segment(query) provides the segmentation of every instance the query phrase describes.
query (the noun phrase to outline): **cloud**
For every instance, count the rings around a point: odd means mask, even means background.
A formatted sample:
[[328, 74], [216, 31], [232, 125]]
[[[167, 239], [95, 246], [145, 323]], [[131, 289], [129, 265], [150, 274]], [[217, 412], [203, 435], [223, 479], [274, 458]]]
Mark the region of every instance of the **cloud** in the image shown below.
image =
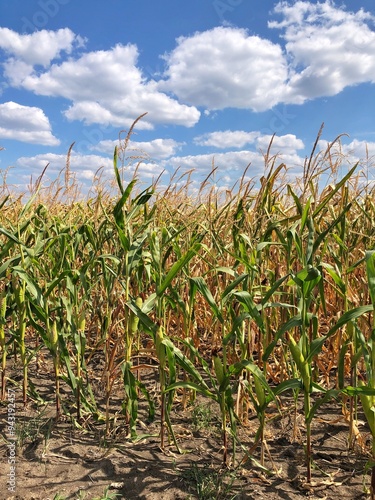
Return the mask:
[[[70, 171], [72, 175], [79, 182], [86, 184], [97, 178], [101, 178], [103, 183], [107, 180], [113, 180], [114, 176], [113, 161], [111, 157], [103, 157], [99, 155], [90, 155], [78, 154], [73, 151], [70, 157]], [[22, 157], [18, 159], [15, 165], [17, 172], [22, 173], [26, 180], [32, 176], [36, 178], [40, 175], [48, 163], [48, 167], [44, 178], [46, 183], [51, 182], [57, 178], [60, 173], [64, 182], [64, 171], [66, 167], [67, 158], [66, 154], [45, 153], [30, 157]], [[149, 185], [163, 172], [164, 167], [151, 163], [142, 163], [137, 170], [137, 178], [139, 178], [139, 182]], [[123, 168], [124, 182], [129, 182], [132, 178], [137, 165], [133, 164]]]
[[375, 32], [368, 26], [375, 18], [370, 14], [361, 9], [356, 12], [349, 12], [340, 7], [336, 7], [333, 2], [316, 3], [299, 1], [293, 3], [282, 1], [275, 6], [274, 13], [281, 15], [281, 21], [269, 21], [269, 27], [283, 30], [282, 37], [286, 42], [285, 48], [289, 63], [289, 80], [283, 102], [301, 104], [307, 100], [323, 96], [330, 96], [340, 93], [345, 87], [356, 85], [365, 82], [375, 83]]
[[177, 48], [164, 56], [167, 66], [164, 77], [158, 84], [159, 88], [174, 93], [182, 102], [206, 108], [205, 112], [230, 108], [249, 109], [256, 112], [268, 110], [280, 103], [293, 104], [302, 104], [308, 100], [324, 96], [336, 95], [345, 88], [365, 82], [375, 83], [375, 32], [370, 28], [375, 17], [361, 9], [352, 13], [341, 7], [336, 7], [333, 2], [282, 1], [276, 4], [272, 15], [282, 18], [268, 22], [270, 28], [281, 30], [282, 45], [257, 36], [250, 36], [246, 30], [233, 27], [219, 27], [177, 39]]
[[229, 172], [240, 171], [246, 168], [249, 163], [253, 164], [252, 170], [255, 174], [259, 173], [263, 159], [259, 153], [251, 151], [238, 151], [234, 152], [229, 152], [214, 154], [204, 154], [198, 155], [176, 156], [164, 161], [163, 164], [169, 171], [179, 168], [184, 171], [190, 170], [194, 169], [198, 174], [201, 173], [205, 175], [211, 171], [213, 165], [218, 168], [219, 176], [224, 175]]
[[0, 137], [6, 139], [11, 139], [29, 143], [53, 146], [59, 145], [60, 141], [52, 134], [49, 120], [41, 109], [36, 107], [24, 106], [11, 101], [0, 105]]
[[8, 57], [3, 64], [5, 76], [13, 86], [17, 86], [34, 71], [34, 67], [39, 65], [45, 68], [49, 66], [51, 61], [61, 56], [62, 53], [70, 54], [75, 47], [80, 47], [84, 45], [84, 39], [74, 34], [69, 28], [61, 29], [54, 31], [41, 30], [31, 34], [20, 34], [8, 28], [0, 28], [0, 47]]
[[345, 146], [345, 143], [342, 147], [344, 154], [350, 154], [354, 155], [358, 158], [360, 158], [363, 160], [370, 160], [373, 164], [375, 157], [375, 142], [360, 141], [355, 139]]
[[242, 148], [248, 144], [252, 144], [260, 134], [260, 132], [233, 131], [227, 130], [225, 131], [217, 131], [210, 133], [204, 134], [195, 138], [194, 141], [197, 145], [204, 146], [210, 146], [221, 149], [233, 148]]
[[363, 166], [373, 168], [375, 165], [375, 142], [367, 141], [362, 141], [355, 139], [348, 143], [345, 143], [341, 141], [337, 141], [333, 144], [326, 140], [322, 139], [317, 143], [321, 152], [325, 152], [330, 145], [330, 155], [338, 157], [342, 160], [346, 160], [346, 162], [352, 166], [358, 162]]
[[295, 135], [289, 134], [281, 136], [263, 135], [257, 131], [250, 132], [240, 131], [228, 131], [219, 131], [206, 134], [197, 137], [193, 140], [197, 145], [215, 147], [219, 149], [237, 148], [241, 148], [246, 145], [253, 144], [257, 150], [266, 151], [272, 139], [271, 151], [275, 154], [296, 154], [298, 150], [304, 149], [305, 146], [302, 140], [298, 139]]
[[[156, 163], [146, 160], [139, 163], [136, 161], [127, 165], [123, 169], [123, 176], [125, 184], [133, 178], [137, 167], [136, 174], [139, 184], [143, 186], [149, 186], [161, 176], [163, 180], [159, 183], [159, 187], [168, 185], [168, 177], [183, 185], [187, 180], [186, 173], [194, 172], [189, 184], [190, 189], [199, 188], [200, 183], [208, 176], [214, 166], [217, 169], [211, 183], [230, 188], [242, 179], [246, 182], [250, 180], [257, 181], [264, 175], [265, 167], [264, 157], [261, 151], [242, 150], [223, 152], [216, 154], [208, 154], [181, 156], [172, 156], [168, 158], [162, 159]], [[83, 193], [91, 186], [93, 181], [97, 180], [109, 190], [117, 190], [114, 181], [112, 156], [103, 157], [93, 154], [86, 155], [77, 153], [73, 151], [70, 158], [70, 170], [76, 181], [84, 185]], [[60, 173], [62, 184], [64, 180], [64, 170], [66, 166], [66, 154], [58, 154], [48, 153], [29, 157], [23, 157], [18, 159], [15, 165], [18, 173], [17, 180], [23, 178], [26, 187], [31, 175], [35, 179], [39, 176], [47, 164], [49, 165], [44, 178], [44, 185], [49, 185]], [[274, 142], [275, 149], [272, 154], [278, 154], [278, 164], [285, 162], [288, 168], [280, 174], [280, 179], [292, 174], [293, 180], [301, 174], [304, 161], [293, 148], [293, 144], [297, 148], [302, 144], [293, 136], [283, 136]], [[112, 153], [116, 141], [102, 141], [94, 149], [98, 149]], [[163, 150], [168, 141], [155, 140], [147, 144], [156, 149], [158, 144]], [[171, 144], [173, 151], [178, 146]], [[143, 143], [132, 143], [137, 146]]]
[[271, 135], [263, 135], [256, 138], [256, 144], [258, 148], [265, 152], [269, 147], [272, 139], [271, 150], [271, 154], [287, 154], [292, 155], [297, 154], [297, 151], [306, 148], [302, 140], [297, 138], [294, 134], [285, 134], [287, 135], [279, 136], [275, 135], [273, 138]]
[[[265, 167], [264, 158], [260, 151], [241, 150], [243, 151], [231, 151], [215, 154], [192, 155], [179, 157], [173, 157], [162, 162], [161, 165], [168, 171], [172, 172], [180, 169], [181, 173], [192, 170], [195, 171], [194, 175], [195, 179], [200, 175], [204, 177], [212, 170], [213, 166], [218, 168], [215, 177], [218, 179], [231, 178], [233, 183], [242, 178], [246, 168], [249, 167], [246, 173], [248, 178], [257, 179], [264, 175]], [[284, 162], [298, 173], [302, 171], [303, 160], [292, 150], [279, 155], [280, 163]], [[274, 154], [279, 153], [275, 150]]]
[[[67, 160], [67, 154], [62, 154], [47, 153], [45, 154], [41, 154], [31, 157], [20, 157], [16, 163], [16, 167], [25, 169], [29, 172], [36, 171], [40, 174], [47, 164], [49, 164], [47, 172], [50, 173], [56, 174], [65, 169]], [[89, 170], [94, 173], [102, 168], [113, 170], [113, 162], [111, 158], [107, 158], [96, 155], [83, 155], [72, 153], [70, 159], [70, 167], [72, 171], [80, 172]]]
[[[137, 46], [130, 44], [126, 45], [118, 44], [111, 49], [84, 53], [78, 58], [72, 57], [60, 63], [49, 64], [63, 51], [70, 54], [76, 41], [82, 40], [69, 30], [60, 30], [55, 33], [43, 30], [32, 35], [20, 35], [5, 28], [8, 42], [0, 46], [11, 55], [4, 63], [4, 73], [10, 84], [27, 90], [39, 95], [65, 98], [72, 103], [64, 113], [68, 120], [80, 120], [87, 124], [99, 123], [122, 127], [130, 127], [134, 120], [143, 113], [148, 112], [147, 117], [137, 124], [139, 128], [152, 128], [157, 123], [182, 125], [190, 127], [196, 124], [200, 117], [200, 112], [194, 107], [181, 104], [176, 100], [159, 90], [155, 81], [146, 79], [137, 65], [138, 55]], [[38, 63], [49, 67], [44, 71], [37, 68]], [[47, 45], [46, 55], [39, 47]]]
[[250, 181], [258, 182], [270, 165], [265, 165], [264, 153], [269, 148], [271, 139], [270, 156], [276, 159], [276, 166], [284, 163], [287, 167], [280, 172], [277, 182], [293, 182], [303, 174], [304, 157], [300, 156], [299, 151], [305, 148], [303, 141], [292, 134], [288, 134], [281, 136], [263, 135], [257, 131], [249, 132], [228, 130], [215, 132], [196, 137], [194, 142], [200, 145], [221, 148], [239, 147], [242, 142], [251, 145], [252, 149], [243, 149], [239, 151], [227, 151], [223, 152], [172, 157], [161, 162], [161, 166], [168, 172], [173, 173], [178, 171], [178, 177], [192, 171], [191, 183], [198, 189], [199, 185], [209, 174], [213, 168], [217, 168], [211, 181], [219, 186], [229, 189], [239, 181]]
[[[271, 109], [280, 104], [300, 104], [318, 97], [335, 95], [346, 87], [366, 82], [375, 83], [375, 32], [370, 28], [375, 17], [361, 9], [352, 13], [330, 1], [316, 3], [298, 0], [294, 2], [281, 1], [275, 5], [269, 27], [280, 32], [280, 44], [248, 33], [245, 29], [222, 26], [176, 39], [176, 48], [163, 56], [167, 68], [158, 81], [143, 73], [138, 64], [139, 51], [135, 44], [118, 44], [109, 49], [77, 54], [77, 48], [83, 47], [84, 40], [67, 28], [54, 31], [43, 30], [32, 34], [21, 35], [7, 28], [0, 28], [0, 49], [8, 56], [3, 65], [5, 78], [10, 85], [30, 91], [38, 95], [65, 98], [68, 103], [63, 112], [68, 121], [83, 121], [87, 125], [97, 124], [129, 128], [135, 119], [144, 112], [149, 113], [138, 124], [138, 129], [151, 129], [158, 124], [169, 124], [193, 127], [200, 119], [200, 106], [205, 114], [228, 108], [246, 109], [259, 112]], [[220, 148], [220, 141], [233, 141], [233, 147], [240, 148], [246, 146], [245, 138], [207, 136], [196, 139]]]
[[[163, 159], [168, 158], [176, 154], [183, 144], [171, 139], [163, 139], [159, 138], [146, 142], [130, 141], [127, 150], [127, 155], [130, 156], [140, 155], [141, 156], [146, 155], [154, 160]], [[119, 146], [119, 141], [105, 140], [98, 143], [90, 149], [95, 150], [109, 154], [113, 154], [115, 146]]]
[[168, 66], [165, 75], [165, 80], [159, 82], [158, 86], [162, 90], [173, 92], [180, 100], [194, 106], [202, 106], [211, 110], [216, 110], [231, 107], [249, 109], [256, 111], [262, 111], [270, 108], [279, 102], [287, 79], [287, 65], [281, 47], [268, 40], [255, 36], [249, 36], [246, 30], [226, 27], [219, 27], [195, 34], [189, 37], [181, 37], [177, 39], [177, 47], [170, 53], [164, 56]]

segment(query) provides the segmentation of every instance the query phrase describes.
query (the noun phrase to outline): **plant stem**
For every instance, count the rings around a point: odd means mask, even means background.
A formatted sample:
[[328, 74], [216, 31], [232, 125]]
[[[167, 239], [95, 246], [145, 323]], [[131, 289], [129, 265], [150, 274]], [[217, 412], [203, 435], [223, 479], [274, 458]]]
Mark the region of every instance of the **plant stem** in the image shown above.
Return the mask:
[[305, 387], [304, 396], [304, 408], [306, 423], [306, 452], [307, 474], [306, 478], [308, 483], [310, 484], [312, 475], [311, 470], [311, 429], [310, 406], [310, 394], [309, 390]]

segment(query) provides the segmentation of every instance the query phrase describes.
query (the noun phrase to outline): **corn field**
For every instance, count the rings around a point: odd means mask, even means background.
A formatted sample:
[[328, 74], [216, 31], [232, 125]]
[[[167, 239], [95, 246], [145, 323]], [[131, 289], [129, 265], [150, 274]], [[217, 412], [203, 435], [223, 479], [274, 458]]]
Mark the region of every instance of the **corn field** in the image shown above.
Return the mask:
[[[189, 179], [160, 190], [157, 183], [141, 190], [136, 176], [124, 181], [117, 148], [114, 153], [115, 195], [99, 190], [95, 196], [82, 201], [71, 191], [68, 160], [65, 185], [54, 184], [48, 191], [41, 189], [42, 178], [34, 185], [29, 199], [15, 198], [4, 183], [0, 199], [0, 308], [1, 400], [6, 401], [6, 389], [19, 383], [24, 406], [39, 397], [37, 384], [29, 380], [30, 365], [41, 371], [48, 365], [54, 387], [56, 420], [69, 414], [82, 427], [95, 420], [109, 437], [116, 422], [121, 422], [130, 439], [136, 440], [140, 432], [139, 402], [146, 403], [150, 419], [158, 419], [160, 447], [172, 446], [181, 452], [178, 436], [174, 434], [173, 409], [177, 404], [187, 408], [198, 396], [215, 404], [220, 414], [223, 464], [228, 467], [237, 460], [248, 460], [263, 470], [272, 470], [265, 435], [270, 412], [284, 412], [287, 398], [295, 403], [295, 417], [302, 413], [306, 433], [304, 442], [307, 484], [313, 481], [312, 458], [314, 447], [311, 431], [317, 412], [329, 404], [347, 423], [348, 447], [360, 444], [372, 470], [370, 489], [375, 496], [375, 338], [374, 319], [375, 295], [375, 210], [373, 186], [365, 184], [359, 164], [343, 169], [344, 159], [328, 150], [319, 154], [314, 150], [306, 160], [302, 179], [288, 182], [287, 167], [268, 151], [264, 156], [265, 172], [258, 187], [243, 176], [232, 190], [221, 193], [206, 178], [198, 192], [190, 193]], [[251, 450], [243, 446], [238, 431], [251, 415], [256, 415], [258, 424]], [[363, 414], [373, 441], [369, 449], [357, 427], [358, 413]], [[152, 394], [143, 376], [151, 371], [157, 379], [158, 394]], [[111, 404], [114, 390], [120, 391], [122, 402], [121, 414], [115, 413]], [[99, 403], [94, 387], [99, 379], [105, 399]], [[9, 363], [14, 362], [23, 379], [16, 383]]]

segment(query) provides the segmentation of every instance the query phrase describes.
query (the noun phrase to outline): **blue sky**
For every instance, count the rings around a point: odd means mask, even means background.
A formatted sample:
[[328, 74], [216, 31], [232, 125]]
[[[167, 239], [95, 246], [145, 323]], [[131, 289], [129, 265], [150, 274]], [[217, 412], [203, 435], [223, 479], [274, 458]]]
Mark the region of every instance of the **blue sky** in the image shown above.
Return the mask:
[[69, 146], [75, 141], [69, 166], [86, 193], [98, 175], [111, 181], [113, 148], [138, 116], [147, 113], [137, 124], [127, 151], [125, 175], [130, 177], [139, 161], [138, 177], [148, 185], [162, 173], [161, 185], [168, 183], [177, 169], [178, 176], [193, 169], [192, 186], [199, 186], [215, 164], [217, 168], [215, 180], [222, 188], [232, 187], [250, 164], [245, 178], [259, 179], [264, 173], [263, 153], [275, 133], [272, 150], [287, 165], [286, 180], [292, 182], [301, 175], [305, 157], [309, 155], [321, 125], [325, 124], [319, 145], [322, 150], [340, 134], [346, 134], [336, 150], [342, 164], [351, 164], [357, 160], [372, 178], [372, 158], [375, 153], [375, 9], [373, 0], [327, 1], [192, 0], [185, 2], [174, 0], [105, 0], [0, 0], [0, 148], [0, 167], [9, 184], [23, 191], [49, 163], [44, 183], [52, 182], [64, 167]]

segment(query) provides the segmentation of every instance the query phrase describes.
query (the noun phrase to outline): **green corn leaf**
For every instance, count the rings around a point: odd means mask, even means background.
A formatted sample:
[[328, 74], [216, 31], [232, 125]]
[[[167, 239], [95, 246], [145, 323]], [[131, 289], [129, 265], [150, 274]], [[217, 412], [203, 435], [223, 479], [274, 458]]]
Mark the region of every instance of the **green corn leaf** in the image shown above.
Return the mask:
[[254, 385], [257, 398], [259, 405], [260, 408], [263, 408], [266, 402], [266, 394], [265, 389], [259, 378], [256, 376], [254, 376]]
[[221, 323], [224, 323], [224, 319], [216, 303], [214, 298], [205, 281], [202, 277], [195, 277], [193, 278], [189, 278], [190, 286], [192, 290], [197, 289], [203, 296], [211, 308], [215, 315]]
[[142, 206], [146, 204], [153, 195], [153, 191], [150, 191], [146, 190], [138, 196], [132, 201], [132, 205], [126, 217], [125, 222], [128, 225], [133, 217], [137, 214]]
[[262, 358], [265, 363], [268, 359], [277, 343], [287, 331], [297, 327], [301, 327], [302, 323], [301, 315], [299, 314], [289, 319], [287, 322], [282, 325], [276, 333], [274, 339], [267, 347], [264, 353]]
[[322, 263], [321, 265], [327, 272], [333, 280], [335, 284], [336, 284], [343, 295], [346, 293], [346, 287], [345, 283], [341, 277], [336, 269], [331, 265], [327, 263]]
[[267, 392], [267, 393], [273, 397], [273, 392], [266, 379], [263, 373], [258, 366], [254, 363], [248, 360], [243, 360], [240, 362], [236, 363], [230, 367], [230, 373], [238, 374], [245, 369], [252, 373], [253, 376], [258, 378], [260, 383]]
[[305, 259], [303, 245], [300, 237], [297, 231], [296, 225], [287, 231], [287, 234], [288, 246], [290, 250], [293, 246], [293, 241], [295, 247], [297, 251], [298, 256], [302, 264], [305, 265]]
[[367, 277], [369, 288], [370, 295], [371, 299], [374, 309], [375, 309], [375, 251], [373, 250], [371, 251], [367, 251], [365, 255], [366, 263]]
[[231, 275], [233, 277], [234, 277], [236, 273], [235, 272], [232, 268], [224, 267], [218, 267], [212, 270], [214, 271], [212, 272], [217, 273], [225, 273]]
[[129, 252], [130, 246], [130, 240], [127, 236], [124, 230], [118, 225], [117, 224], [117, 229], [119, 238], [121, 245], [125, 252]]
[[291, 390], [301, 390], [303, 389], [303, 385], [301, 379], [300, 379], [295, 378], [284, 381], [276, 386], [277, 387], [273, 388], [273, 392], [274, 396], [276, 396], [286, 391]]
[[291, 186], [292, 185], [287, 184], [288, 192], [293, 198], [297, 208], [299, 214], [302, 216], [303, 212], [303, 208], [300, 201], [299, 197], [295, 194]]
[[268, 307], [267, 303], [271, 296], [279, 289], [281, 284], [290, 276], [289, 272], [288, 274], [278, 279], [270, 288], [263, 297], [261, 301], [262, 306], [267, 307]]
[[0, 278], [3, 278], [7, 271], [9, 267], [14, 266], [18, 266], [22, 258], [21, 256], [17, 256], [7, 260], [0, 268]]
[[173, 391], [179, 388], [191, 389], [204, 395], [211, 399], [217, 401], [217, 395], [199, 384], [192, 382], [189, 381], [183, 382], [183, 380], [167, 386], [164, 391], [165, 392]]
[[366, 385], [361, 385], [356, 387], [350, 386], [345, 387], [342, 391], [343, 393], [348, 395], [351, 396], [360, 396], [358, 395], [374, 396], [375, 398], [375, 388], [370, 387]]
[[322, 388], [324, 393], [324, 396], [318, 399], [312, 406], [309, 411], [307, 415], [305, 415], [305, 421], [306, 423], [311, 422], [315, 415], [317, 411], [322, 405], [326, 403], [332, 399], [336, 398], [340, 395], [341, 391], [339, 390], [333, 389], [327, 390], [327, 391]]
[[223, 338], [223, 345], [225, 346], [229, 344], [232, 340], [237, 337], [241, 347], [243, 346], [243, 342], [241, 339], [241, 327], [244, 321], [251, 318], [251, 315], [248, 313], [243, 313], [241, 314], [236, 316], [234, 322], [233, 322], [231, 331]]
[[7, 195], [6, 195], [4, 199], [1, 201], [0, 206], [0, 211], [3, 208], [10, 197], [10, 194], [9, 194]]
[[26, 287], [31, 296], [36, 300], [37, 304], [43, 307], [44, 303], [44, 299], [42, 291], [36, 281], [22, 268], [18, 266], [13, 267], [13, 272], [19, 276], [26, 284]]
[[275, 246], [282, 246], [284, 245], [280, 242], [274, 241], [264, 241], [258, 244], [257, 243], [256, 250], [257, 252], [261, 252], [263, 249], [268, 247], [272, 245]]
[[126, 303], [127, 306], [139, 319], [143, 326], [145, 330], [146, 331], [150, 333], [155, 340], [157, 325], [136, 305], [135, 300], [133, 300]]
[[113, 160], [113, 164], [114, 168], [115, 176], [119, 189], [122, 195], [124, 192], [124, 191], [120, 175], [118, 167], [118, 148], [116, 145], [114, 149]]
[[169, 287], [172, 281], [177, 275], [186, 265], [198, 252], [201, 247], [201, 243], [197, 242], [174, 264], [167, 274], [167, 275], [161, 284], [156, 291], [158, 297], [162, 296], [167, 288]]
[[143, 304], [141, 309], [143, 313], [147, 315], [155, 306], [157, 297], [156, 294], [157, 293], [152, 293], [146, 298]]
[[248, 278], [248, 274], [247, 273], [243, 273], [234, 280], [227, 286], [222, 294], [221, 298], [224, 303], [225, 303], [225, 300], [238, 285], [247, 278]]
[[315, 253], [319, 247], [322, 242], [326, 239], [328, 235], [332, 233], [332, 229], [343, 219], [345, 215], [350, 209], [352, 205], [351, 203], [348, 203], [345, 207], [343, 211], [341, 213], [334, 221], [330, 223], [326, 230], [319, 234], [314, 243], [313, 253], [314, 252]]
[[121, 367], [123, 378], [123, 382], [126, 396], [126, 406], [125, 410], [130, 418], [129, 424], [131, 436], [132, 439], [136, 439], [137, 435], [136, 429], [136, 425], [138, 414], [138, 399], [136, 378], [135, 377], [131, 370], [131, 363], [126, 361]]
[[167, 338], [163, 339], [163, 344], [170, 349], [173, 353], [175, 357], [177, 364], [183, 368], [187, 373], [189, 375], [196, 381], [198, 385], [206, 391], [210, 392], [208, 387], [202, 376], [199, 371], [185, 354], [183, 354], [179, 348], [173, 344], [171, 340]]
[[314, 211], [312, 215], [314, 219], [325, 207], [328, 203], [341, 188], [352, 176], [358, 165], [358, 163], [356, 163], [354, 167], [352, 167], [346, 175], [340, 180], [338, 184], [336, 184], [334, 189], [328, 193], [328, 194], [324, 199], [318, 206]]
[[375, 388], [365, 385], [363, 381], [359, 380], [359, 385], [356, 387], [347, 386], [342, 392], [343, 392], [351, 396], [359, 396], [361, 401], [364, 412], [372, 434], [373, 440], [375, 437]]
[[[113, 214], [115, 219], [116, 225], [123, 230], [125, 229], [125, 218], [123, 209], [130, 195], [133, 188], [137, 181], [137, 179], [133, 179], [128, 185], [124, 191], [122, 187], [122, 195], [116, 204], [113, 210]], [[121, 179], [120, 182], [121, 184]]]
[[307, 358], [307, 361], [310, 362], [313, 358], [319, 354], [325, 342], [333, 335], [341, 328], [350, 321], [352, 321], [367, 313], [372, 311], [373, 307], [369, 305], [365, 306], [360, 306], [348, 311], [341, 316], [337, 322], [329, 331], [325, 336], [315, 339], [311, 343], [310, 348], [310, 352]]
[[14, 243], [21, 246], [25, 246], [24, 243], [19, 240], [15, 235], [9, 232], [9, 231], [2, 227], [0, 227], [0, 233], [4, 234], [10, 240]]
[[301, 215], [301, 230], [300, 228], [301, 234], [305, 226], [307, 222], [308, 224], [309, 230], [310, 232], [311, 218], [310, 216], [309, 218], [309, 214], [311, 203], [311, 197], [308, 198], [310, 199], [308, 199]]
[[357, 340], [361, 348], [362, 349], [358, 349], [358, 352], [354, 354], [352, 361], [352, 367], [354, 368], [359, 361], [360, 357], [363, 356], [366, 368], [366, 372], [370, 375], [372, 371], [371, 360], [371, 350], [370, 345], [368, 341], [365, 337], [363, 333], [355, 322], [354, 326]]

